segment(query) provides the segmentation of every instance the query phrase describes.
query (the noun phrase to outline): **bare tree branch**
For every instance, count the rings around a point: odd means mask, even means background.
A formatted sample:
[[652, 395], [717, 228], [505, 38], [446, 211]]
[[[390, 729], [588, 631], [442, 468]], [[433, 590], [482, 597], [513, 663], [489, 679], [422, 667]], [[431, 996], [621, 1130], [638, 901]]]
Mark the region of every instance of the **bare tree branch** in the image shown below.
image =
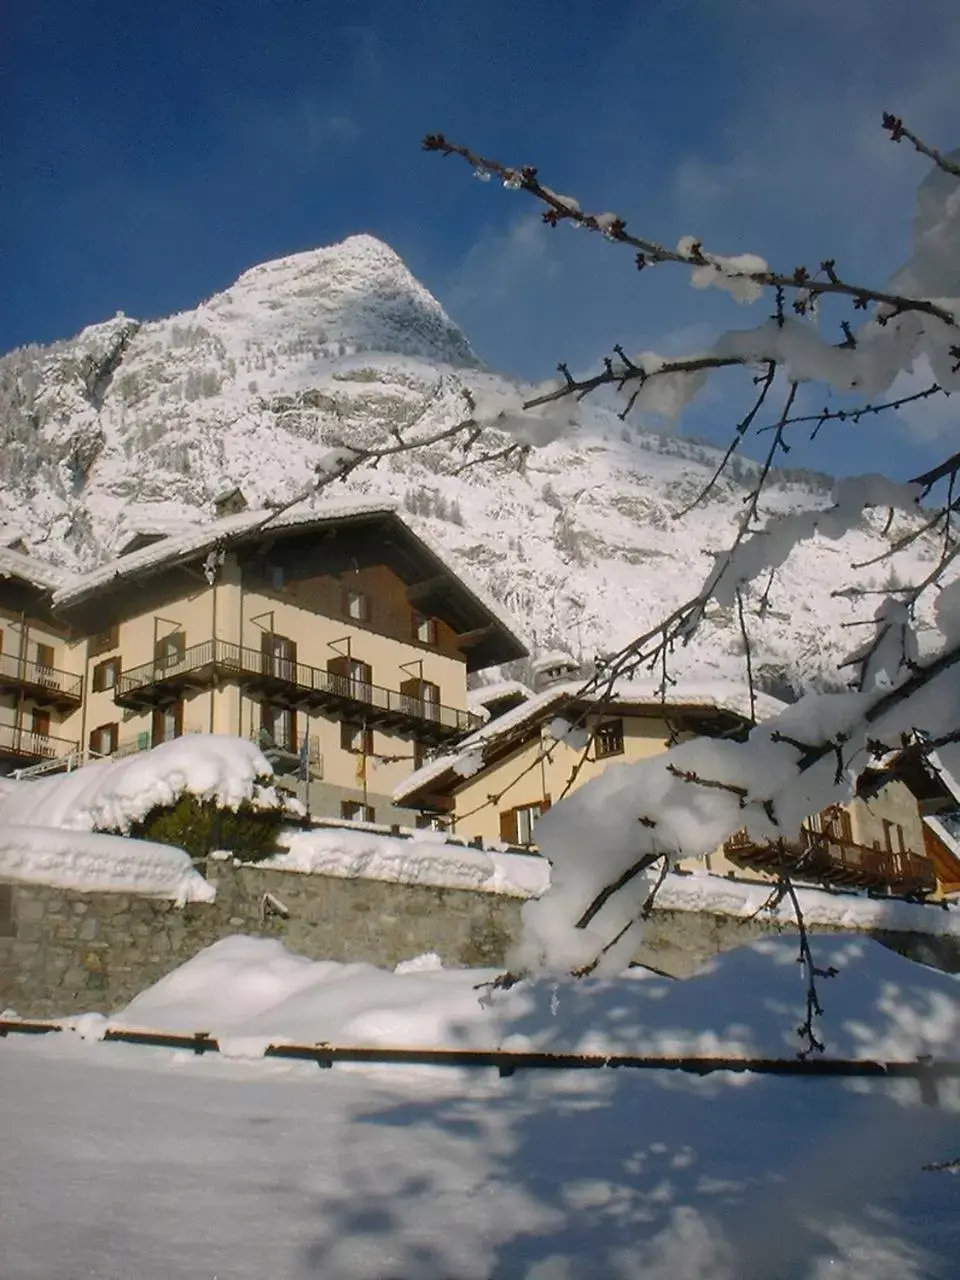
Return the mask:
[[[662, 244], [627, 233], [625, 220], [618, 215], [584, 213], [575, 199], [558, 195], [539, 181], [537, 169], [529, 166], [513, 168], [479, 155], [466, 147], [450, 142], [442, 134], [429, 134], [423, 140], [423, 150], [444, 155], [458, 155], [467, 161], [477, 173], [497, 175], [508, 188], [526, 191], [548, 207], [543, 219], [552, 226], [566, 220], [600, 233], [607, 239], [629, 245], [638, 251], [637, 267], [668, 262], [700, 267], [714, 265], [701, 244], [694, 244], [687, 251], [671, 250]], [[838, 278], [834, 262], [820, 264], [826, 279], [814, 276], [802, 265], [790, 273], [763, 271], [743, 273], [743, 278], [763, 287], [802, 290], [807, 299], [829, 294], [849, 296], [860, 309], [874, 302], [890, 307], [897, 313], [916, 311], [938, 317], [952, 327], [956, 326], [953, 314], [927, 299], [913, 298], [848, 283]]]
[[883, 128], [889, 132], [892, 141], [899, 142], [904, 138], [911, 142], [916, 150], [931, 159], [937, 167], [946, 172], [960, 178], [960, 165], [946, 157], [941, 153], [924, 142], [904, 125], [903, 121], [891, 113], [884, 113], [882, 119]]

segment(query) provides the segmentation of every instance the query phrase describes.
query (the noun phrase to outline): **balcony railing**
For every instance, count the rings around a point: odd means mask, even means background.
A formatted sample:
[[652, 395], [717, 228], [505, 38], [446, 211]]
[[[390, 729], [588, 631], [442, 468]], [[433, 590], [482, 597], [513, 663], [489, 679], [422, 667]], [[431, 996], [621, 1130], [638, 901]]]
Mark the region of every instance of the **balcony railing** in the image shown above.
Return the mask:
[[935, 872], [928, 858], [911, 851], [894, 852], [862, 845], [804, 827], [797, 841], [754, 842], [742, 830], [725, 842], [724, 851], [732, 861], [774, 873], [785, 872], [804, 879], [832, 884], [889, 891], [901, 894], [915, 894], [933, 891], [936, 886]]
[[220, 679], [234, 680], [264, 698], [281, 705], [318, 709], [331, 709], [373, 725], [405, 727], [426, 738], [441, 739], [471, 731], [482, 723], [481, 718], [466, 710], [450, 707], [346, 676], [220, 640], [209, 640], [178, 653], [121, 672], [115, 691], [117, 704], [137, 709], [175, 699], [184, 689], [206, 687]]
[[28, 760], [53, 760], [77, 750], [78, 742], [51, 735], [43, 734], [12, 725], [0, 724], [0, 756]]
[[83, 677], [51, 666], [42, 665], [10, 654], [0, 654], [0, 687], [22, 689], [37, 701], [59, 704], [79, 705], [82, 700]]

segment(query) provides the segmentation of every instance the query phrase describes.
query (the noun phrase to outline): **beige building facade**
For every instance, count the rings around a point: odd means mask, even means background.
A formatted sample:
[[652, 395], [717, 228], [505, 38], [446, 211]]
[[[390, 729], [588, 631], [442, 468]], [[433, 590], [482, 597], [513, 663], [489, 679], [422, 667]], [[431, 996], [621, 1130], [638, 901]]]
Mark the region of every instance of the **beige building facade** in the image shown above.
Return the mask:
[[425, 753], [480, 723], [467, 707], [467, 672], [525, 655], [524, 647], [495, 608], [468, 586], [388, 508], [373, 506], [268, 525], [269, 513], [243, 513], [189, 536], [160, 540], [87, 575], [52, 588], [8, 577], [0, 582], [1, 615], [13, 636], [20, 613], [29, 614], [27, 658], [54, 636], [51, 667], [70, 675], [74, 697], [52, 700], [46, 743], [24, 736], [34, 713], [33, 691], [10, 652], [11, 678], [3, 688], [4, 712], [12, 727], [11, 749], [2, 756], [10, 768], [74, 754], [87, 759], [144, 749], [187, 732], [213, 732], [260, 740], [279, 775], [298, 789], [316, 813], [384, 823], [408, 818], [391, 803], [394, 786], [424, 760]]
[[[604, 699], [602, 710], [581, 698], [576, 683], [547, 690], [496, 719], [400, 784], [394, 798], [461, 835], [525, 846], [535, 845], [536, 820], [560, 797], [612, 767], [654, 756], [691, 737], [745, 738], [751, 725], [744, 708], [728, 697], [698, 699], [696, 694], [670, 701], [616, 695]], [[960, 862], [946, 872], [929, 857], [929, 839], [917, 794], [900, 778], [888, 774], [863, 795], [811, 817], [796, 840], [757, 844], [741, 832], [709, 857], [680, 860], [680, 870], [705, 869], [718, 875], [772, 881], [782, 872], [798, 880], [835, 886], [936, 897], [954, 887], [950, 876], [960, 876]], [[563, 736], [564, 723], [576, 721], [589, 739], [585, 747]]]

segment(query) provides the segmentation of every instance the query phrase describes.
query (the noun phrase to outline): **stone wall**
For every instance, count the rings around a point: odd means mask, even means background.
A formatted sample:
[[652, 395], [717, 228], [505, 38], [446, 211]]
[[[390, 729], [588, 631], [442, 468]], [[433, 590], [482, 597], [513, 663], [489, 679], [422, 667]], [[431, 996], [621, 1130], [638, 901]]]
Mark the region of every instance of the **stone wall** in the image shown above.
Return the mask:
[[[522, 901], [482, 892], [319, 876], [214, 863], [207, 874], [218, 890], [216, 902], [176, 906], [168, 901], [126, 894], [78, 892], [25, 883], [0, 884], [0, 1007], [26, 1017], [42, 1018], [94, 1010], [107, 1013], [123, 1007], [133, 996], [217, 940], [236, 933], [279, 938], [291, 951], [315, 959], [368, 962], [387, 967], [432, 950], [449, 966], [495, 966], [503, 964], [509, 947], [520, 935]], [[647, 923], [638, 961], [673, 976], [686, 977], [710, 957], [769, 933], [789, 931], [766, 919], [745, 920], [690, 912], [655, 911]], [[877, 939], [904, 954], [954, 973], [960, 970], [959, 941], [904, 934], [882, 934]], [[281, 904], [289, 915], [275, 914]]]
[[[498, 965], [519, 930], [521, 900], [488, 893], [318, 876], [217, 863], [211, 865], [206, 877], [217, 886], [217, 901], [177, 907], [169, 901], [119, 893], [88, 893], [18, 882], [0, 887], [0, 1010], [11, 1009], [23, 1017], [45, 1017], [90, 1010], [106, 1012], [123, 1007], [134, 995], [217, 940], [236, 933], [280, 938], [291, 951], [316, 959], [364, 961], [387, 967], [433, 950], [450, 966]], [[263, 900], [267, 892], [290, 911], [285, 919]]]

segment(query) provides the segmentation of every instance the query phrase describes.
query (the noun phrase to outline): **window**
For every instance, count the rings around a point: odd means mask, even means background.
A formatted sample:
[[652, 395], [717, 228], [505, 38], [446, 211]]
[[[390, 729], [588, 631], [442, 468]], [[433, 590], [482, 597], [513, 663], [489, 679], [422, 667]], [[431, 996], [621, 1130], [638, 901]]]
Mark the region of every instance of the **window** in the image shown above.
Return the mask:
[[268, 569], [270, 585], [272, 589], [279, 591], [283, 590], [285, 583], [285, 573], [283, 567], [278, 565], [270, 565]]
[[359, 621], [367, 621], [369, 617], [369, 601], [367, 595], [363, 592], [354, 588], [344, 588], [344, 612], [347, 617]]
[[818, 830], [830, 841], [844, 843], [852, 843], [852, 823], [850, 815], [842, 806], [834, 805], [823, 811], [811, 824], [814, 830]]
[[375, 812], [373, 806], [365, 805], [361, 802], [349, 801], [342, 801], [341, 806], [341, 818], [352, 821], [375, 823]]
[[117, 750], [118, 744], [119, 727], [118, 723], [110, 723], [94, 728], [89, 735], [89, 749], [91, 754], [97, 756], [104, 756], [112, 754]]
[[334, 678], [332, 682], [332, 692], [364, 702], [371, 702], [372, 666], [355, 658], [341, 657], [328, 660], [328, 673]]
[[161, 669], [167, 669], [178, 665], [183, 661], [186, 647], [184, 630], [177, 630], [157, 639], [155, 643], [155, 665]]
[[343, 750], [354, 753], [369, 755], [373, 753], [373, 730], [360, 724], [343, 721], [341, 725], [341, 746]]
[[419, 830], [427, 830], [445, 832], [449, 830], [449, 823], [447, 819], [436, 815], [421, 813], [416, 816], [415, 823], [415, 828]]
[[410, 701], [405, 709], [411, 714], [420, 715], [428, 719], [435, 719], [439, 718], [440, 690], [438, 684], [416, 677], [402, 682], [400, 688], [401, 695]]
[[48, 711], [35, 708], [32, 712], [32, 717], [31, 732], [36, 735], [45, 737], [49, 736], [50, 732], [51, 719]]
[[535, 825], [537, 821], [550, 806], [550, 798], [546, 797], [541, 801], [531, 804], [519, 806], [500, 813], [500, 838], [508, 844], [530, 845], [533, 841]]
[[42, 643], [38, 643], [36, 647], [36, 662], [39, 667], [44, 668], [52, 668], [54, 664], [55, 653], [52, 645]]
[[[884, 840], [886, 850], [890, 852], [906, 852], [902, 825], [883, 818]], [[894, 831], [897, 835], [894, 840]]]
[[296, 681], [297, 645], [287, 637], [271, 632], [263, 633], [261, 644], [262, 660], [262, 669], [265, 674], [270, 674], [289, 681]]
[[106, 691], [112, 689], [116, 686], [120, 671], [120, 657], [116, 656], [96, 664], [93, 669], [92, 676], [92, 691]]
[[623, 723], [621, 719], [602, 722], [597, 728], [594, 735], [595, 753], [597, 759], [624, 754]]
[[413, 614], [413, 634], [415, 639], [422, 644], [431, 645], [436, 645], [436, 623], [434, 619], [418, 613]]
[[269, 740], [267, 744], [289, 752], [295, 752], [297, 748], [297, 736], [296, 713], [292, 708], [276, 705], [265, 701], [261, 706], [261, 733]]
[[182, 729], [183, 703], [179, 701], [162, 707], [154, 708], [152, 723], [152, 745], [156, 746], [164, 742], [170, 741], [182, 735]]
[[91, 658], [118, 647], [119, 641], [119, 628], [116, 624], [91, 637], [88, 642], [88, 653]]

